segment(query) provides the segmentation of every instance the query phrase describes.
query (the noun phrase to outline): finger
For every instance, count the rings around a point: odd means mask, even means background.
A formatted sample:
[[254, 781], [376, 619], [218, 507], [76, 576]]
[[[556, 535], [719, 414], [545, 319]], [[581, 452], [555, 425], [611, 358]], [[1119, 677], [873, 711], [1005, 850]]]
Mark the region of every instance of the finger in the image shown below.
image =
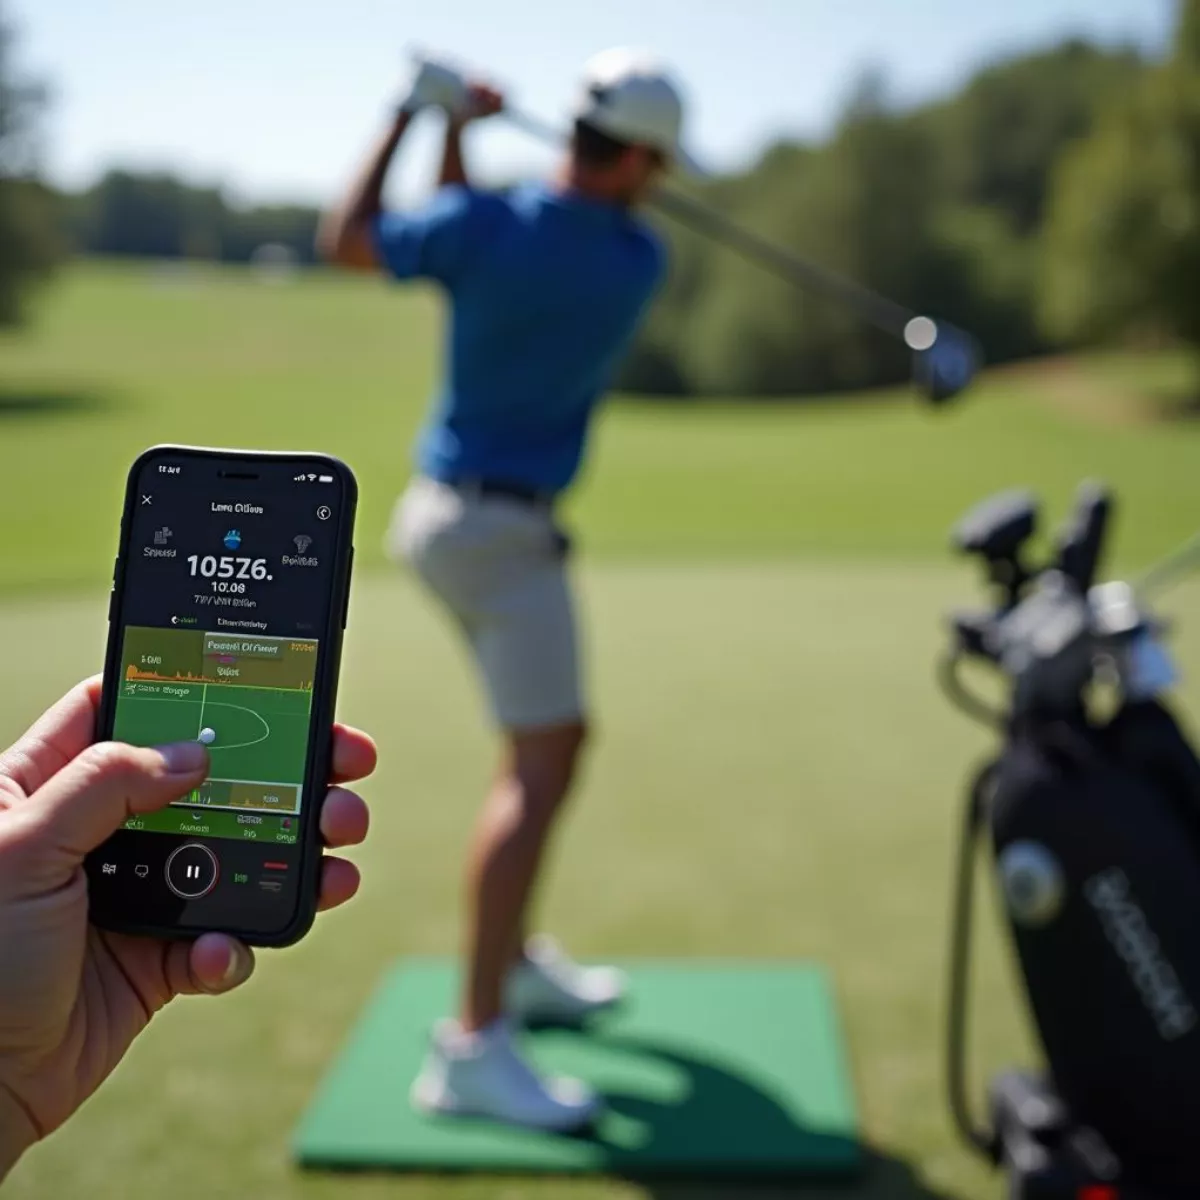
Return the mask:
[[339, 723], [334, 725], [334, 735], [331, 779], [332, 783], [352, 782], [367, 777], [374, 771], [377, 764], [377, 749], [372, 738], [357, 729]]
[[208, 933], [191, 942], [175, 942], [168, 945], [164, 961], [167, 984], [173, 995], [220, 994], [229, 991], [245, 982], [253, 973], [255, 961], [252, 951], [239, 941], [224, 934]]
[[369, 825], [369, 812], [367, 806], [360, 796], [350, 790], [334, 787], [327, 793], [320, 811], [320, 829], [325, 845], [331, 848], [336, 848], [360, 844], [365, 840]]
[[327, 856], [323, 859], [320, 895], [318, 907], [319, 911], [326, 911], [345, 903], [356, 894], [360, 886], [361, 878], [358, 868], [351, 862], [335, 857]]
[[44, 850], [61, 853], [68, 865], [73, 865], [112, 834], [131, 816], [161, 808], [200, 784], [208, 770], [208, 753], [200, 743], [183, 742], [153, 749], [108, 742], [86, 747], [30, 798], [28, 809], [45, 836]]
[[53, 706], [8, 750], [0, 754], [0, 776], [9, 777], [26, 795], [37, 790], [85, 748], [94, 739], [97, 707], [100, 691], [100, 680], [98, 676], [78, 684]]

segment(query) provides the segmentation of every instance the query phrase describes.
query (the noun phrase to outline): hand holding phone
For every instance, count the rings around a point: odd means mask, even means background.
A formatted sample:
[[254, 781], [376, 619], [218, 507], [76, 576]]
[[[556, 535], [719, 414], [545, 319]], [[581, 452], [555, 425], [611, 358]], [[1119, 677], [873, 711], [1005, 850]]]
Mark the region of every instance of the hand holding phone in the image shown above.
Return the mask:
[[[179, 994], [227, 992], [247, 980], [253, 967], [253, 953], [228, 934], [209, 933], [192, 940], [165, 940], [109, 934], [88, 928], [87, 893], [78, 883], [84, 852], [104, 841], [130, 812], [154, 812], [205, 778], [208, 757], [197, 743], [182, 742], [157, 750], [93, 742], [100, 692], [99, 677], [73, 688], [10, 749], [0, 754], [0, 1005], [5, 1034], [0, 1051], [0, 1180], [27, 1147], [59, 1126], [102, 1083], [155, 1012]], [[352, 791], [336, 786], [322, 798], [319, 821], [323, 844], [330, 848], [361, 843], [368, 823], [366, 806]], [[369, 775], [375, 766], [375, 748], [369, 737], [350, 728], [336, 727], [331, 767], [334, 778], [349, 782]], [[322, 859], [320, 908], [329, 909], [352, 897], [359, 882], [353, 863], [327, 855]]]
[[289, 945], [307, 932], [317, 909], [321, 857], [319, 807], [331, 770], [334, 710], [349, 591], [357, 484], [346, 465], [325, 455], [247, 452], [160, 445], [142, 455], [130, 470], [110, 607], [110, 630], [96, 737], [144, 747], [191, 740], [207, 748], [208, 775], [181, 800], [162, 810], [136, 815], [87, 859], [92, 921], [105, 929], [174, 938], [220, 930], [256, 945]]

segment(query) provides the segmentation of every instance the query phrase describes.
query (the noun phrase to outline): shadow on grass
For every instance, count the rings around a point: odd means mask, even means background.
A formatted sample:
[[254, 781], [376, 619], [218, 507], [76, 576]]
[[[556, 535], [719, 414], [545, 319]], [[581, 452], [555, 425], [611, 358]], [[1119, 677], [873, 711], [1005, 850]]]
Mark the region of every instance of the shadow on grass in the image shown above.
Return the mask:
[[[675, 1069], [687, 1080], [682, 1099], [665, 1104], [637, 1095], [605, 1090], [605, 1107], [644, 1132], [633, 1148], [604, 1146], [604, 1172], [641, 1184], [651, 1200], [900, 1200], [956, 1200], [923, 1185], [904, 1161], [869, 1148], [849, 1136], [807, 1128], [773, 1097], [749, 1079], [723, 1065], [638, 1038], [600, 1034], [591, 1036], [612, 1050]], [[705, 1171], [702, 1163], [711, 1156], [714, 1169]]]
[[1161, 421], [1168, 422], [1200, 420], [1200, 392], [1188, 390], [1165, 388], [1152, 390], [1150, 397], [1156, 418]]
[[90, 415], [109, 410], [114, 406], [111, 399], [99, 393], [61, 389], [44, 389], [0, 386], [0, 422], [31, 419], [46, 419]]
[[1183, 361], [1170, 360], [1157, 371], [1150, 370], [1147, 377], [1139, 379], [1132, 385], [1145, 415], [1149, 420], [1165, 423], [1200, 421], [1200, 357], [1192, 356]]
[[901, 1159], [873, 1150], [863, 1149], [863, 1167], [858, 1175], [842, 1182], [803, 1181], [781, 1182], [664, 1182], [658, 1183], [642, 1181], [648, 1200], [963, 1200], [958, 1196], [931, 1188], [918, 1179], [910, 1166]]
[[[607, 1051], [609, 1063], [627, 1062], [630, 1086], [601, 1088], [606, 1113], [593, 1129], [569, 1135], [533, 1135], [546, 1141], [541, 1149], [524, 1134], [511, 1135], [529, 1145], [528, 1156], [510, 1153], [496, 1140], [497, 1127], [456, 1118], [433, 1118], [444, 1129], [461, 1128], [463, 1141], [457, 1153], [447, 1154], [447, 1142], [431, 1148], [426, 1162], [414, 1161], [410, 1146], [395, 1167], [404, 1174], [432, 1178], [471, 1174], [494, 1177], [559, 1178], [584, 1175], [624, 1180], [642, 1189], [648, 1200], [961, 1200], [923, 1185], [906, 1161], [865, 1145], [851, 1134], [805, 1124], [780, 1098], [729, 1063], [641, 1037], [611, 1034], [591, 1026], [587, 1031], [559, 1029], [549, 1036], [574, 1037], [582, 1033]], [[339, 1161], [326, 1151], [317, 1160], [301, 1158], [301, 1167], [372, 1174], [387, 1170], [386, 1151], [376, 1163]], [[676, 1079], [667, 1099], [661, 1088], [639, 1086], [646, 1077]]]

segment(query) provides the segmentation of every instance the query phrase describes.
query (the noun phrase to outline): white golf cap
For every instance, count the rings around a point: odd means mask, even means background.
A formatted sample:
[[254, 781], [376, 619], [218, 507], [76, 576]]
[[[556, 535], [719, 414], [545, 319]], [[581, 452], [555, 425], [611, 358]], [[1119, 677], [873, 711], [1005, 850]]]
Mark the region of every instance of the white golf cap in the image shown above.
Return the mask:
[[619, 141], [650, 146], [661, 151], [671, 163], [694, 175], [702, 173], [695, 161], [682, 147], [683, 100], [679, 88], [661, 61], [649, 51], [641, 48], [619, 47], [600, 52], [587, 62], [573, 116]]

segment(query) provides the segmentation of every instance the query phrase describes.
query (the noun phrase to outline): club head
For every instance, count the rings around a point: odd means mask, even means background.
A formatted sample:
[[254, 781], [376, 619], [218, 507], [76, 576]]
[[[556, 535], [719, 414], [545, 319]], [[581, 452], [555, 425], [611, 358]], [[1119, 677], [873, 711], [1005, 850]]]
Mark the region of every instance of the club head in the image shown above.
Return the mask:
[[1037, 498], [1029, 490], [1015, 489], [993, 495], [976, 504], [961, 517], [951, 533], [951, 544], [959, 553], [978, 555], [989, 561], [1016, 558], [1022, 547], [1036, 531], [1038, 515]]
[[914, 350], [914, 378], [924, 398], [932, 405], [945, 404], [960, 394], [973, 380], [982, 358], [978, 343], [969, 334], [946, 323], [935, 323], [927, 318], [915, 318], [908, 327], [918, 336], [912, 338], [906, 329], [906, 341]]

